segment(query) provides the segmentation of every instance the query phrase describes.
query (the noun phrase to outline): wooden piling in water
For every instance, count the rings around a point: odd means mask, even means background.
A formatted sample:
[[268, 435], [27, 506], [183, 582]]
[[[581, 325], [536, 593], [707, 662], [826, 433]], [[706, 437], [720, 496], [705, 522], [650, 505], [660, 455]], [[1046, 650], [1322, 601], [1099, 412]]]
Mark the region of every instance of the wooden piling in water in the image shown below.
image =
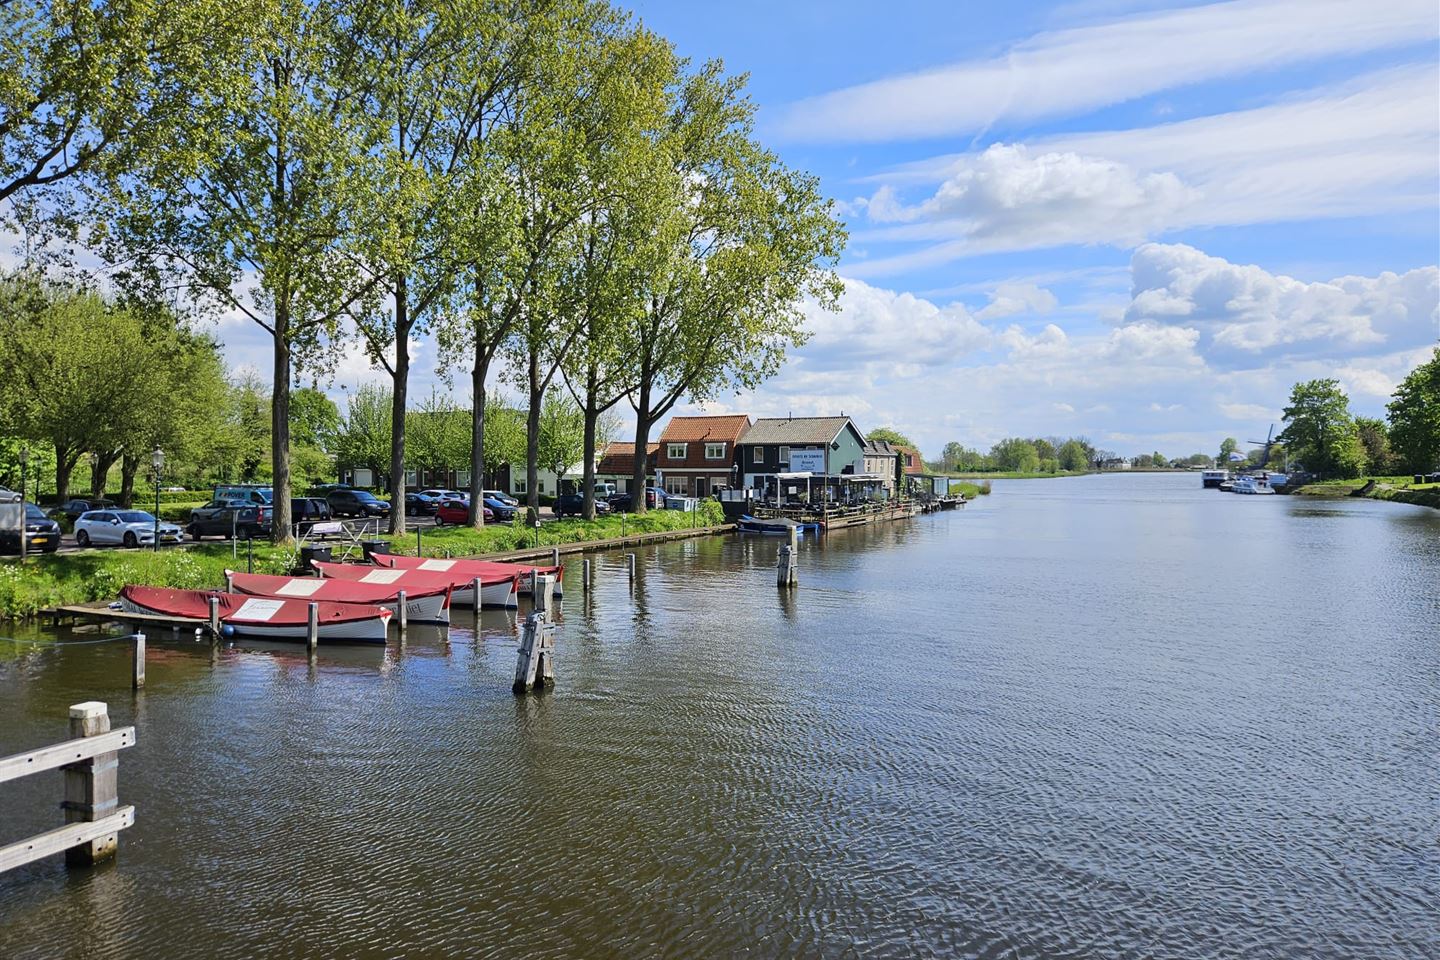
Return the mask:
[[233, 582], [233, 572], [227, 571], [225, 575], [225, 593], [234, 593]]
[[581, 586], [582, 592], [588, 592], [590, 583], [591, 571], [591, 560], [587, 558], [582, 561], [582, 579]]
[[553, 576], [546, 575], [535, 578], [532, 582], [532, 594], [533, 610], [543, 614], [547, 622], [553, 620], [554, 596], [553, 592], [555, 580]]
[[526, 617], [517, 658], [517, 665], [512, 691], [517, 694], [522, 694], [531, 689], [541, 689], [548, 683], [553, 683], [554, 674], [553, 663], [555, 625], [549, 621], [542, 611], [534, 611]]
[[557, 546], [551, 548], [551, 566], [559, 566], [560, 562], [560, 548]]
[[798, 564], [795, 551], [790, 545], [780, 546], [777, 558], [777, 586], [783, 589], [798, 586]]
[[630, 578], [633, 582], [636, 572], [636, 554], [632, 553], [627, 554], [628, 561], [629, 575]]
[[212, 596], [208, 598], [209, 614], [209, 626], [212, 642], [217, 642], [220, 638], [221, 634], [220, 630], [219, 597]]
[[402, 590], [397, 590], [397, 603], [398, 627], [402, 640], [407, 630], [408, 622], [408, 616], [406, 591]]
[[[118, 754], [111, 750], [63, 767], [65, 791], [63, 805], [66, 824], [94, 822], [116, 813], [118, 805]], [[73, 705], [69, 708], [70, 734], [73, 739], [96, 737], [110, 732], [111, 727], [107, 703], [92, 701]], [[115, 855], [118, 845], [118, 831], [71, 847], [66, 852], [67, 865], [89, 866]]]
[[318, 603], [311, 601], [308, 605], [307, 632], [307, 646], [309, 653], [313, 656], [318, 645]]
[[132, 651], [132, 690], [141, 690], [145, 684], [146, 638], [144, 633], [138, 632], [132, 635], [133, 646]]
[[472, 608], [474, 623], [477, 630], [481, 619], [481, 597], [482, 583], [480, 578], [477, 577], [472, 580], [472, 589], [474, 599]]

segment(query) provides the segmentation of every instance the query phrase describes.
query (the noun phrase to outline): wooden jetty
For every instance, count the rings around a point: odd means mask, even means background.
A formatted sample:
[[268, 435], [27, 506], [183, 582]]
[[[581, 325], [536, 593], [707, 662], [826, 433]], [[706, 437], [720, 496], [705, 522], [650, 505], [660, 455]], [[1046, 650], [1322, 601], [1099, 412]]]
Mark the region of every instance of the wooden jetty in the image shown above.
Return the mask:
[[761, 519], [787, 519], [802, 523], [819, 523], [824, 531], [915, 517], [921, 510], [919, 503], [907, 500], [892, 500], [850, 505], [834, 505], [826, 504], [816, 507], [799, 505], [776, 507], [755, 507], [753, 515]]
[[0, 759], [0, 783], [57, 768], [64, 771], [64, 809], [66, 825], [0, 848], [0, 873], [63, 851], [69, 866], [91, 865], [114, 856], [118, 846], [118, 832], [134, 824], [134, 807], [118, 805], [118, 750], [133, 746], [137, 739], [134, 726], [111, 730], [107, 704], [100, 702], [85, 702], [69, 707], [71, 740]]

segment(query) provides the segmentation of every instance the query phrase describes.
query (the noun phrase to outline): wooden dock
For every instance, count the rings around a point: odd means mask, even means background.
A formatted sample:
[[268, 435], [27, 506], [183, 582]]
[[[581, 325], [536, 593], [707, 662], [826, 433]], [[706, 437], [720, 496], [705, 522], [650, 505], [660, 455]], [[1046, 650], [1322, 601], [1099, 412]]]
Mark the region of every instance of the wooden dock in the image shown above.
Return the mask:
[[132, 613], [112, 608], [101, 602], [87, 604], [65, 605], [40, 611], [38, 615], [43, 620], [48, 618], [56, 625], [66, 621], [73, 623], [120, 623], [138, 628], [147, 627], [177, 631], [208, 627], [208, 622], [204, 619]]

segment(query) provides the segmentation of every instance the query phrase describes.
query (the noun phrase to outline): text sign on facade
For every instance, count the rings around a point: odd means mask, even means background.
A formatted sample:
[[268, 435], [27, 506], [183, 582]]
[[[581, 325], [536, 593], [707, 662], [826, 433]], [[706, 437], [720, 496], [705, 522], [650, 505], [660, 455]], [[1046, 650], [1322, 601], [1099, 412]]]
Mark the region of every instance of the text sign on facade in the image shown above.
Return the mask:
[[824, 449], [814, 450], [804, 450], [792, 449], [790, 453], [789, 470], [793, 472], [809, 472], [822, 475], [825, 471], [825, 453]]

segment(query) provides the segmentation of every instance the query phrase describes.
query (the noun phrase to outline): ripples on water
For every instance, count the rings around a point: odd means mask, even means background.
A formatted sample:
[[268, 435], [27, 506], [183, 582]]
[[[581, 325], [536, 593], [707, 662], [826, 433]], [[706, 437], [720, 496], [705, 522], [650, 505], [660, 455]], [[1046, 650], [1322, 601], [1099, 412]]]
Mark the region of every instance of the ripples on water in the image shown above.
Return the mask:
[[[477, 637], [462, 614], [449, 638], [414, 630], [404, 650], [325, 649], [314, 669], [292, 648], [210, 650], [195, 644], [152, 639], [147, 691], [132, 700], [120, 645], [25, 652], [0, 663], [0, 753], [59, 739], [68, 703], [106, 698], [116, 724], [137, 723], [141, 744], [121, 756], [121, 798], [139, 808], [115, 866], [70, 874], [51, 861], [0, 878], [0, 957], [521, 956], [1423, 957], [1440, 955], [1437, 759], [1440, 713], [1440, 514], [1400, 505], [1233, 497], [1198, 490], [1193, 477], [1150, 476], [997, 483], [995, 495], [961, 512], [842, 534], [802, 549], [800, 589], [788, 599], [773, 588], [774, 541], [734, 539], [677, 543], [643, 554], [633, 595], [619, 555], [598, 559], [596, 591], [566, 595], [555, 691], [513, 698], [515, 618], [487, 612]], [[58, 776], [0, 787], [5, 841], [57, 823]]]

